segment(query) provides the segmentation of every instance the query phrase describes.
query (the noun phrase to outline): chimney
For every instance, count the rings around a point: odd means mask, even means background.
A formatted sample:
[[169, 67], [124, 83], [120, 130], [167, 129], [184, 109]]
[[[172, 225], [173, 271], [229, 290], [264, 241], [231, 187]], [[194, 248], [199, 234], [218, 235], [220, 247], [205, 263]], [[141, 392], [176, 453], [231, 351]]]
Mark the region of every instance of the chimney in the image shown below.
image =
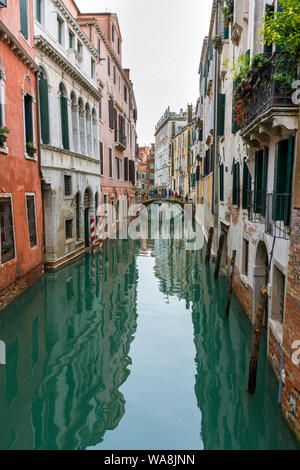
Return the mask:
[[192, 105], [188, 105], [188, 124], [190, 124], [192, 122], [193, 118], [193, 105], [191, 104]]

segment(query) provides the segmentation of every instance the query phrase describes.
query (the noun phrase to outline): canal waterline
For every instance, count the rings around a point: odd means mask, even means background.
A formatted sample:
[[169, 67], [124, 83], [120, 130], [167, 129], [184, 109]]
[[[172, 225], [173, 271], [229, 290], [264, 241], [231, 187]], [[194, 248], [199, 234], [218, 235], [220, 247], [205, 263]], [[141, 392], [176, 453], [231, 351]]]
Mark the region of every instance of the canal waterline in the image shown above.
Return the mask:
[[224, 319], [227, 280], [224, 275], [215, 283], [212, 268], [204, 265], [203, 253], [185, 251], [182, 241], [156, 240], [147, 242], [121, 241], [106, 241], [102, 254], [88, 255], [57, 273], [48, 273], [2, 313], [0, 319], [0, 338], [7, 344], [7, 365], [0, 367], [0, 449], [282, 449], [298, 449], [298, 445], [281, 414], [277, 401], [278, 384], [266, 357], [266, 339], [264, 334], [258, 370], [258, 384], [255, 396], [249, 396], [246, 390], [252, 327], [237, 298], [233, 296], [229, 321]]

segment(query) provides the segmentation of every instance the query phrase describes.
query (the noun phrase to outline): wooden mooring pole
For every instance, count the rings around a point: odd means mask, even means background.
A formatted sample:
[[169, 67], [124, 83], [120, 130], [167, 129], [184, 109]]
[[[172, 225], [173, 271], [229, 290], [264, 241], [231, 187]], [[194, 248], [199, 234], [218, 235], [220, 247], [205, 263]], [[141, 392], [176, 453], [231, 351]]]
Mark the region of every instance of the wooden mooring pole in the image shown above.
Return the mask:
[[219, 244], [217, 256], [215, 270], [214, 275], [215, 279], [218, 279], [222, 255], [225, 238], [225, 237], [224, 233], [221, 233], [219, 241]]
[[230, 270], [230, 276], [229, 287], [227, 296], [227, 300], [225, 314], [226, 319], [229, 315], [231, 300], [233, 289], [234, 270], [236, 257], [236, 250], [235, 249], [232, 253], [232, 256]]
[[206, 254], [205, 263], [208, 264], [209, 264], [210, 260], [212, 244], [214, 232], [214, 228], [212, 226], [209, 231], [209, 234], [208, 238]]
[[266, 304], [267, 294], [267, 290], [266, 286], [263, 286], [260, 293], [260, 297], [256, 316], [254, 329], [253, 334], [251, 350], [249, 369], [248, 388], [249, 393], [254, 394], [256, 387], [256, 380], [258, 360], [259, 351], [260, 345], [260, 341], [264, 315]]

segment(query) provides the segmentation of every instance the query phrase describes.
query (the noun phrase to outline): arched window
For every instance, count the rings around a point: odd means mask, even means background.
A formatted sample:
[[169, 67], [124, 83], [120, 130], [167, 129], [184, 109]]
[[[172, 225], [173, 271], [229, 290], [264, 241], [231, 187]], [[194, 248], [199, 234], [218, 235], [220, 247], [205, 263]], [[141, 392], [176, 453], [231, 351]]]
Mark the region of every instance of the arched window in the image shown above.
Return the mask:
[[81, 98], [80, 97], [78, 102], [79, 122], [80, 142], [80, 152], [83, 154], [85, 154], [85, 122], [84, 109], [83, 102]]
[[93, 109], [92, 114], [93, 133], [93, 152], [92, 152], [94, 157], [98, 157], [99, 156], [98, 143], [98, 126], [97, 117], [95, 109]]
[[33, 89], [32, 84], [28, 76], [26, 76], [24, 82], [23, 98], [24, 114], [25, 141], [26, 145], [26, 152], [27, 156], [33, 157], [36, 151], [36, 145], [34, 141], [35, 140], [34, 121], [34, 117], [33, 100], [34, 98], [33, 93]]
[[92, 155], [92, 128], [91, 117], [90, 108], [87, 102], [85, 110], [86, 112], [86, 124], [87, 142], [87, 153], [88, 155]]
[[71, 101], [72, 121], [72, 125], [73, 145], [73, 149], [75, 152], [79, 152], [79, 143], [78, 122], [78, 109], [74, 92], [72, 92], [71, 95]]
[[48, 86], [48, 82], [44, 71], [42, 71], [39, 78], [39, 88], [40, 110], [41, 136], [42, 142], [45, 144], [49, 144], [50, 140], [50, 136], [49, 113], [49, 107]]
[[60, 84], [59, 90], [60, 94], [60, 106], [61, 122], [61, 126], [62, 144], [64, 149], [69, 150], [69, 132], [68, 111], [68, 101], [65, 88], [63, 84]]

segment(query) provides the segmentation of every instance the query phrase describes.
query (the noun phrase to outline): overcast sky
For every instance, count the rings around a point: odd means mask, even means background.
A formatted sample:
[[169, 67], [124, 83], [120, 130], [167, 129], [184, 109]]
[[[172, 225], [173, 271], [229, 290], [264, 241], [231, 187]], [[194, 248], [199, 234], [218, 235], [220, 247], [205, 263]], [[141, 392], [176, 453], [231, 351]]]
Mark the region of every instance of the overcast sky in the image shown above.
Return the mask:
[[77, 0], [76, 3], [82, 12], [108, 11], [117, 13], [120, 25], [123, 42], [123, 67], [130, 68], [138, 109], [138, 142], [140, 146], [154, 142], [154, 133], [155, 125], [168, 106], [174, 111], [178, 111], [189, 103], [195, 104], [198, 96], [198, 85], [199, 81], [198, 70], [203, 38], [208, 34], [212, 0], [85, 0]]

